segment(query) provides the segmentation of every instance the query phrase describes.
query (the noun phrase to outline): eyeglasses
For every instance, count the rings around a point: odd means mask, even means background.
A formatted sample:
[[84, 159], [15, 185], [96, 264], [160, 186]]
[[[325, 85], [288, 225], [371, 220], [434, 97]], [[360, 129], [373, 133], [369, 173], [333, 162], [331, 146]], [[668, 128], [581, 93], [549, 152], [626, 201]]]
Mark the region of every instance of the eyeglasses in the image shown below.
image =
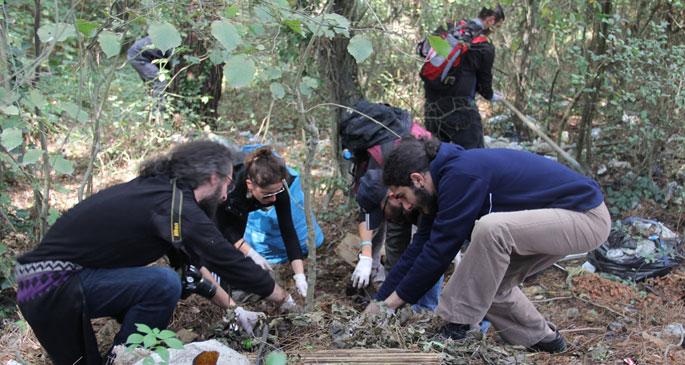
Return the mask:
[[263, 195], [263, 199], [270, 198], [279, 194], [285, 191], [285, 185], [283, 185], [280, 189], [274, 192], [268, 193]]

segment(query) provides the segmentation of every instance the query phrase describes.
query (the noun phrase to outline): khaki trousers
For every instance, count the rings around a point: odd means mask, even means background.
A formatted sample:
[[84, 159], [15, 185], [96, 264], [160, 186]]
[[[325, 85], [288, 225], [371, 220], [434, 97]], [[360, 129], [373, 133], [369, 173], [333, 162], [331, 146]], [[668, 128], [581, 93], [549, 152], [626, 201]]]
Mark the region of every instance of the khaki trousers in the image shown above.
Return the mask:
[[602, 204], [586, 212], [578, 212], [562, 209], [543, 209], [512, 212], [492, 213], [484, 216], [475, 223], [468, 249], [442, 292], [436, 314], [448, 322], [475, 325], [484, 318], [489, 320], [504, 340], [517, 345], [530, 346], [542, 340], [554, 339], [554, 333], [543, 317], [518, 286], [525, 278], [550, 266], [566, 255], [586, 252], [595, 249], [607, 239], [611, 228], [611, 220], [606, 205]]

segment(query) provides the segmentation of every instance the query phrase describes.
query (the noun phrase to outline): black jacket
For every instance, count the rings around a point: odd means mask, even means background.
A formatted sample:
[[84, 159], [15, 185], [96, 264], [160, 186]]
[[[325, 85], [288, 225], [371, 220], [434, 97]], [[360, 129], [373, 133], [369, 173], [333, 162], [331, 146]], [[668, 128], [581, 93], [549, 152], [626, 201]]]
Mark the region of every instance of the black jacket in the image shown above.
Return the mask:
[[[169, 179], [164, 177], [139, 178], [105, 189], [74, 206], [55, 222], [39, 245], [33, 250], [19, 257], [16, 261], [23, 263], [51, 260], [70, 261], [87, 268], [118, 268], [147, 265], [172, 252], [170, 220], [172, 189]], [[183, 203], [181, 227], [182, 243], [189, 255], [192, 263], [204, 266], [219, 275], [221, 279], [232, 287], [266, 297], [273, 291], [275, 284], [270, 275], [236, 249], [221, 234], [215, 224], [199, 206], [191, 189], [179, 185], [183, 193]]]
[[[250, 212], [269, 207], [271, 205], [264, 205], [252, 197], [248, 197], [247, 192], [247, 174], [243, 163], [234, 167], [233, 179], [235, 186], [235, 190], [230, 193], [225, 203], [221, 205], [217, 211], [216, 217], [216, 221], [220, 231], [229, 242], [234, 243], [243, 237], [247, 224], [248, 216]], [[291, 204], [288, 192], [284, 191], [276, 195], [276, 200], [273, 206], [275, 207], [280, 231], [285, 245], [286, 251], [289, 261], [291, 261], [303, 258], [303, 254], [300, 246], [300, 242], [296, 232], [292, 218]], [[287, 180], [289, 187], [294, 180], [294, 176], [288, 175]]]

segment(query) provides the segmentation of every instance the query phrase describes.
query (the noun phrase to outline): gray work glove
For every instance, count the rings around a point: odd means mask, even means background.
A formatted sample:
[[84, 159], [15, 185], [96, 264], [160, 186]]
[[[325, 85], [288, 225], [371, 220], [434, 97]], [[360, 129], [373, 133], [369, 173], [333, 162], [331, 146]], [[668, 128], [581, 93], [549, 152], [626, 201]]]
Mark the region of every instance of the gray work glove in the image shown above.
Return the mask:
[[264, 318], [267, 316], [262, 312], [255, 312], [246, 310], [240, 306], [236, 307], [234, 311], [236, 320], [239, 324], [248, 334], [253, 335], [253, 330], [260, 318]]
[[267, 260], [264, 258], [257, 252], [252, 248], [250, 248], [250, 249], [246, 255], [247, 257], [251, 258], [254, 262], [265, 270], [269, 271], [273, 271], [273, 270]]

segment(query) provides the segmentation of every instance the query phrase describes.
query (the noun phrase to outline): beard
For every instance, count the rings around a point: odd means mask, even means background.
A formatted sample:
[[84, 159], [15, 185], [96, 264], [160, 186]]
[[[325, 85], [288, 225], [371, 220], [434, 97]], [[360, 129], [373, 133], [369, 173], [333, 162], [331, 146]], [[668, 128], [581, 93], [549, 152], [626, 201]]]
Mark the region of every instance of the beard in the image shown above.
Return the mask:
[[222, 192], [220, 187], [217, 187], [213, 194], [205, 198], [198, 202], [199, 207], [205, 212], [210, 219], [214, 220], [216, 215], [217, 209], [221, 202], [221, 198]]
[[421, 212], [427, 215], [434, 215], [437, 211], [438, 206], [437, 201], [437, 194], [432, 194], [428, 192], [425, 188], [417, 188], [414, 186], [411, 187], [416, 198], [416, 202], [414, 205], [421, 210]]

